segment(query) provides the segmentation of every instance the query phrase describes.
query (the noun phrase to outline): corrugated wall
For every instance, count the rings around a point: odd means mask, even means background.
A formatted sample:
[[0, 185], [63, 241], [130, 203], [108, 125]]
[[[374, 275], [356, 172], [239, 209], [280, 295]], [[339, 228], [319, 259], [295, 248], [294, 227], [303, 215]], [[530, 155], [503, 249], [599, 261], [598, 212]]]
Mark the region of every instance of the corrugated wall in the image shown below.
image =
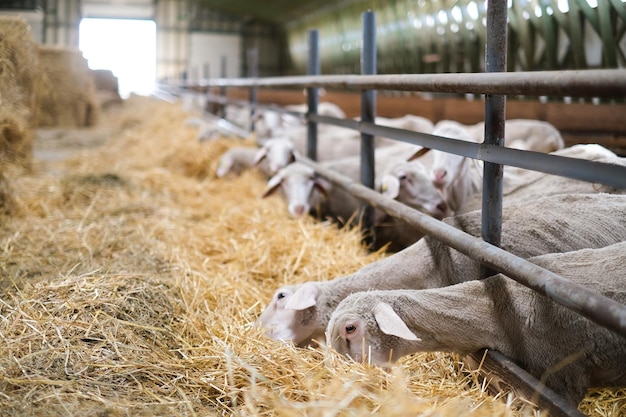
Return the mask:
[[[304, 73], [306, 68], [307, 46], [307, 34], [310, 29], [318, 29], [320, 34], [322, 73], [359, 73], [360, 65], [361, 12], [370, 9], [377, 13], [378, 73], [483, 72], [485, 36], [486, 1], [466, 0], [390, 0], [384, 1], [366, 0], [345, 3], [341, 6], [290, 24], [287, 28], [289, 51], [294, 73]], [[509, 0], [509, 71], [594, 68], [613, 68], [626, 66], [626, 7], [622, 0], [603, 0], [597, 1], [575, 0]]]

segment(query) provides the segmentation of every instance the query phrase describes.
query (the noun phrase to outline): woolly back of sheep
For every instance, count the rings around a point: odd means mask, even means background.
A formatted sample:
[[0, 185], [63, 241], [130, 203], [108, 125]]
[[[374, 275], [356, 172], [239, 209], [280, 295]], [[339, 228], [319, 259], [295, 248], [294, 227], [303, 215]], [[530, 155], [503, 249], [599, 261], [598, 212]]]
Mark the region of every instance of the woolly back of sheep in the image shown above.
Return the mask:
[[[253, 324], [276, 288], [282, 284], [327, 279], [352, 272], [387, 255], [367, 252], [360, 243], [360, 233], [311, 219], [291, 220], [279, 196], [261, 199], [265, 182], [253, 169], [236, 178], [216, 179], [214, 173], [219, 156], [231, 146], [255, 146], [252, 138], [242, 141], [223, 139], [198, 144], [195, 129], [183, 124], [187, 116], [181, 106], [133, 96], [119, 108], [112, 108], [101, 116], [110, 133], [100, 148], [83, 150], [62, 161], [37, 160], [34, 173], [16, 178], [18, 215], [3, 219], [0, 234], [0, 405], [1, 415], [57, 416], [228, 415], [255, 416], [407, 416], [533, 416], [532, 407], [504, 393], [496, 397], [486, 394], [484, 381], [474, 372], [466, 372], [456, 357], [441, 353], [418, 354], [404, 359], [392, 371], [350, 362], [323, 349], [301, 349], [266, 338]], [[618, 416], [626, 406], [624, 390], [600, 390], [589, 395], [580, 410], [595, 416]]]

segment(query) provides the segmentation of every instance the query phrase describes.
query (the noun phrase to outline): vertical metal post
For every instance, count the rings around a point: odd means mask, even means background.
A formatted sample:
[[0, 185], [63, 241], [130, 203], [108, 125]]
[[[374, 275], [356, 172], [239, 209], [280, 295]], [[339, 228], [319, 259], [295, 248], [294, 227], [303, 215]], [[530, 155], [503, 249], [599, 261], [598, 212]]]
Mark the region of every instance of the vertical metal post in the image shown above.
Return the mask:
[[[223, 79], [227, 77], [227, 59], [225, 55], [222, 54], [220, 64], [221, 62], [220, 75]], [[226, 114], [226, 106], [225, 102], [221, 102], [219, 109], [220, 109], [219, 114], [220, 118], [225, 118]], [[226, 87], [223, 85], [220, 89], [220, 95], [225, 101], [227, 97], [226, 91]]]
[[[208, 98], [211, 94], [211, 88], [207, 88], [206, 93], [207, 99], [205, 103], [204, 102], [204, 107], [203, 111], [206, 113], [212, 113], [210, 109], [214, 108], [213, 104], [208, 99]], [[210, 64], [208, 63], [204, 63], [203, 68], [203, 73], [202, 77], [205, 81], [207, 84], [204, 85], [208, 85], [208, 81], [210, 77]]]
[[[307, 75], [320, 75], [319, 36], [318, 30], [310, 30], [308, 33], [308, 44], [309, 50], [307, 68]], [[307, 122], [307, 157], [313, 160], [317, 160], [317, 122], [309, 120]], [[307, 96], [308, 114], [316, 114], [318, 110], [319, 94], [318, 88], [311, 88], [307, 88]]]
[[[248, 63], [248, 74], [249, 78], [258, 78], [258, 52], [256, 48], [250, 48], [247, 53]], [[254, 117], [255, 117], [257, 101], [257, 88], [253, 86], [250, 90], [250, 94], [249, 98], [250, 104], [250, 131], [254, 131], [255, 127]]]
[[[483, 176], [482, 219], [481, 235], [484, 240], [496, 246], [500, 246], [501, 238], [502, 214], [502, 187], [503, 169], [502, 165], [485, 162]], [[488, 5], [487, 16], [486, 59], [485, 72], [506, 72], [507, 32], [507, 0], [491, 0]], [[503, 146], [504, 140], [506, 95], [487, 95], [485, 106], [485, 144]], [[490, 274], [489, 270], [484, 273]]]
[[[376, 26], [375, 13], [369, 10], [362, 14], [363, 30], [363, 45], [361, 55], [361, 75], [375, 75], [377, 71], [376, 48]], [[373, 189], [375, 186], [375, 162], [374, 135], [361, 133], [361, 182], [366, 186]], [[376, 112], [376, 90], [366, 90], [361, 93], [361, 122], [375, 122]], [[365, 203], [362, 205], [361, 218], [361, 227], [365, 234], [365, 243], [371, 243], [374, 223], [374, 208], [370, 205]]]

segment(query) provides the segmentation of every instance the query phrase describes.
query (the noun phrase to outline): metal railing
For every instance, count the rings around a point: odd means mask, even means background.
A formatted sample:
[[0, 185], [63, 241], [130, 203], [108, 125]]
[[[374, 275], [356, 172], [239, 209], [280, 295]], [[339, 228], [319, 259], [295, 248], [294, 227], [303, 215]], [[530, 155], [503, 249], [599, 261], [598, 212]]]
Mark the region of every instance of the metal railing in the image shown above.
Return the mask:
[[[372, 12], [363, 13], [364, 29], [362, 75], [335, 76], [319, 74], [319, 58], [317, 33], [313, 30], [310, 37], [310, 63], [307, 76], [203, 80], [193, 83], [193, 87], [219, 88], [224, 97], [208, 97], [224, 105], [229, 102], [225, 97], [227, 87], [243, 87], [251, 89], [249, 106], [254, 110], [264, 108], [286, 113], [299, 114], [276, 106], [263, 106], [256, 103], [256, 88], [295, 87], [308, 88], [308, 112], [302, 115], [307, 119], [308, 133], [307, 158], [302, 159], [321, 175], [358, 198], [414, 226], [420, 231], [481, 262], [488, 270], [484, 273], [500, 272], [573, 311], [626, 338], [626, 306], [586, 288], [499, 248], [501, 228], [502, 194], [502, 165], [509, 165], [555, 175], [626, 189], [626, 166], [507, 148], [503, 147], [506, 95], [592, 97], [609, 98], [626, 96], [626, 70], [582, 70], [578, 71], [506, 73], [506, 31], [506, 2], [489, 2], [487, 29], [487, 73], [461, 74], [372, 75], [372, 63], [375, 72], [375, 19]], [[374, 150], [371, 139], [375, 136], [381, 136], [484, 161], [482, 220], [482, 239], [472, 236], [388, 198], [374, 191]], [[485, 94], [485, 142], [473, 143], [374, 124], [376, 89], [410, 91]], [[316, 163], [317, 123], [331, 124], [362, 132], [361, 182], [348, 178]], [[317, 115], [318, 92], [319, 88], [358, 90], [362, 93], [361, 121]], [[538, 400], [539, 406], [550, 409], [551, 415], [578, 416], [583, 414], [543, 387], [544, 395]], [[168, 85], [183, 88], [191, 86], [189, 80]], [[497, 353], [492, 359], [502, 362]], [[364, 226], [369, 227], [366, 213]]]

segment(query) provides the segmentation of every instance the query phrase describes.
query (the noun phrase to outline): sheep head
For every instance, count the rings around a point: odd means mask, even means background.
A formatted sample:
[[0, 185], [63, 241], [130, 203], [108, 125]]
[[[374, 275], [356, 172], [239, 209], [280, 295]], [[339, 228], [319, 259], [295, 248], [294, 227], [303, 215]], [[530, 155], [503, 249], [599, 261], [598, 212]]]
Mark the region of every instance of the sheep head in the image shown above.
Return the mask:
[[[340, 306], [332, 316], [327, 329], [326, 336], [327, 344], [332, 347], [339, 353], [345, 355], [358, 362], [366, 362], [381, 366], [388, 366], [413, 349], [407, 348], [409, 343], [422, 341], [408, 327], [390, 305], [384, 302], [377, 302], [371, 309], [367, 308], [367, 314], [362, 313], [363, 307], [361, 303], [354, 304], [354, 308]], [[350, 304], [349, 300], [346, 304]]]
[[259, 317], [257, 325], [265, 330], [267, 336], [275, 340], [290, 341], [299, 346], [307, 346], [315, 340], [323, 341], [323, 330], [317, 323], [317, 299], [320, 291], [312, 282], [300, 285], [284, 286], [276, 291], [269, 304]]

